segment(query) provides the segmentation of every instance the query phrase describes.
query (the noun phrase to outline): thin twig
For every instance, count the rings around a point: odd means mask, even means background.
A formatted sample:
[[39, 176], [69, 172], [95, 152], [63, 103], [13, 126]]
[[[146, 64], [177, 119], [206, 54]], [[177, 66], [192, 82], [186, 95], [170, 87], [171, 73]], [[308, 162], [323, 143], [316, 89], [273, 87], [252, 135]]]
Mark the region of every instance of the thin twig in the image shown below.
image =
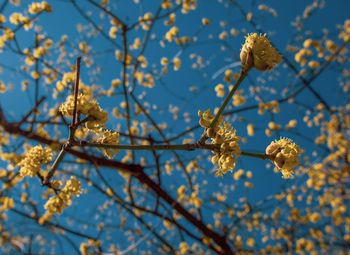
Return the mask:
[[80, 73], [80, 69], [81, 57], [79, 56], [76, 61], [76, 76], [74, 88], [73, 94], [74, 92], [74, 102], [73, 115], [72, 126], [75, 126], [77, 121], [77, 104], [79, 88]]

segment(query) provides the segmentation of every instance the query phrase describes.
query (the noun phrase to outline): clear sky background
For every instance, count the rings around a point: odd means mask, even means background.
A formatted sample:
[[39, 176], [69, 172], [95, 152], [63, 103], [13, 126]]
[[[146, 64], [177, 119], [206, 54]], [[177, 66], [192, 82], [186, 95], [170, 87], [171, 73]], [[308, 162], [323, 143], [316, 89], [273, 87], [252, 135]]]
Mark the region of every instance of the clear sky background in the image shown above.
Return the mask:
[[[198, 0], [198, 9], [187, 15], [179, 15], [175, 23], [180, 29], [180, 35], [197, 35], [198, 41], [186, 49], [181, 50], [174, 44], [162, 49], [159, 44], [168, 28], [160, 23], [154, 27], [154, 34], [145, 53], [151, 67], [159, 68], [162, 56], [172, 57], [179, 56], [182, 60], [182, 69], [177, 72], [170, 70], [168, 75], [156, 82], [154, 90], [138, 87], [134, 90], [137, 95], [144, 93], [143, 102], [148, 102], [153, 109], [152, 116], [161, 123], [166, 122], [168, 126], [167, 135], [174, 135], [198, 123], [197, 111], [220, 106], [222, 99], [215, 96], [214, 86], [223, 82], [223, 73], [219, 71], [237, 62], [241, 45], [244, 41], [244, 32], [256, 32], [255, 28], [249, 25], [238, 11], [232, 7], [227, 8], [222, 2], [230, 2], [225, 0]], [[244, 10], [249, 10], [253, 7], [253, 19], [263, 31], [269, 34], [271, 41], [294, 62], [294, 55], [286, 52], [286, 44], [301, 46], [304, 39], [309, 37], [320, 38], [326, 28], [336, 37], [337, 25], [341, 25], [349, 16], [350, 0], [339, 0], [325, 1], [324, 9], [318, 9], [304, 25], [303, 31], [296, 31], [292, 24], [295, 20], [312, 1], [295, 0], [247, 1], [239, 1]], [[23, 58], [16, 57], [11, 53], [5, 51], [0, 57], [0, 66], [4, 66], [0, 79], [13, 85], [12, 90], [0, 96], [1, 106], [5, 108], [10, 119], [19, 119], [33, 104], [34, 85], [30, 84], [28, 92], [22, 92], [19, 77], [24, 78], [20, 73], [11, 71], [7, 67], [17, 67], [23, 64]], [[53, 14], [43, 14], [37, 24], [41, 25], [44, 32], [55, 41], [65, 34], [70, 38], [71, 48], [75, 48], [89, 30], [82, 34], [77, 32], [77, 24], [87, 24], [68, 0], [52, 0]], [[81, 70], [82, 80], [87, 84], [96, 84], [105, 89], [109, 89], [111, 79], [120, 78], [121, 66], [115, 59], [113, 45], [100, 36], [87, 39], [93, 50], [95, 64], [90, 68], [83, 65]], [[277, 193], [284, 185], [293, 185], [293, 180], [284, 180], [270, 168], [266, 168], [266, 162], [249, 158], [240, 160], [237, 169], [242, 168], [253, 171], [254, 175], [253, 182], [255, 187], [251, 192], [238, 185], [226, 202], [236, 202], [241, 195], [246, 195], [255, 203], [270, 194]], [[284, 136], [292, 138], [305, 150], [305, 155], [310, 156], [315, 148], [313, 144], [296, 134], [281, 132], [269, 138], [262, 135], [270, 118], [267, 114], [260, 116], [253, 110], [227, 118], [237, 130], [239, 136], [247, 137], [246, 128], [247, 123], [254, 123], [256, 127], [256, 135], [248, 140], [247, 144], [242, 144], [242, 148], [253, 151], [262, 151], [271, 140]], [[272, 100], [281, 98], [280, 92], [296, 80], [283, 64], [272, 73], [262, 74], [254, 70], [243, 83], [241, 88], [247, 95], [246, 107], [257, 103], [249, 92], [249, 87], [262, 86], [267, 91], [276, 90], [275, 94], [261, 92], [264, 100]], [[105, 217], [108, 223], [108, 215], [95, 215], [96, 208], [102, 205], [105, 199], [84, 184], [88, 194], [80, 197], [71, 208], [67, 209], [60, 221], [64, 222], [68, 216], [82, 212], [81, 208], [85, 209], [82, 216], [83, 221], [90, 218]], [[142, 1], [142, 6], [126, 0], [110, 0], [113, 9], [126, 23], [131, 24], [143, 13], [156, 11], [158, 1], [148, 0]], [[296, 132], [311, 139], [318, 135], [311, 129], [307, 129], [302, 120], [304, 109], [295, 106], [281, 105], [282, 114], [275, 115], [275, 121], [284, 125], [293, 117], [299, 122]], [[345, 103], [338, 100], [342, 92], [336, 89], [337, 78], [331, 70], [321, 75], [313, 84], [330, 103]], [[208, 193], [219, 191], [223, 184], [229, 185], [233, 180], [230, 174], [221, 178], [214, 178], [213, 166], [203, 157], [203, 165], [207, 166], [207, 173], [199, 175], [199, 183], [210, 180], [206, 188]], [[110, 26], [108, 18], [100, 19], [99, 12], [84, 0], [76, 1], [82, 9], [91, 11], [91, 18], [106, 27]], [[22, 31], [18, 36], [21, 47], [33, 45], [33, 32]], [[199, 70], [190, 69], [194, 61], [189, 57], [192, 52], [202, 56], [205, 64], [211, 63]], [[278, 17], [274, 18], [257, 10], [256, 3], [265, 3], [277, 11]], [[168, 187], [170, 192], [175, 198], [177, 189], [170, 191], [171, 186], [182, 184], [180, 178], [164, 177], [164, 187]], [[116, 100], [100, 100], [101, 107], [110, 112], [121, 103], [121, 97]], [[224, 30], [229, 32], [231, 28], [236, 28], [241, 32], [235, 37], [230, 36], [223, 42], [218, 39], [219, 34]], [[316, 99], [307, 91], [297, 99], [307, 105], [313, 105]], [[179, 120], [174, 121], [168, 110], [170, 105], [180, 107]], [[212, 24], [204, 29], [200, 26], [202, 17], [210, 18]], [[125, 129], [125, 126], [112, 119], [108, 127]], [[67, 56], [73, 64], [75, 57], [80, 53], [75, 49]], [[193, 158], [197, 152], [189, 152], [180, 154], [185, 158]], [[21, 11], [24, 7], [8, 7], [5, 12]], [[91, 71], [99, 65], [101, 71], [97, 76], [91, 75]], [[198, 138], [203, 130], [198, 129], [189, 137]], [[144, 33], [140, 30], [129, 37], [130, 45], [135, 36]], [[42, 87], [40, 95], [47, 94], [50, 88]], [[183, 115], [185, 111], [190, 115], [190, 122], [186, 122]], [[42, 187], [36, 187], [37, 195], [42, 192]], [[230, 69], [236, 72], [240, 70], [238, 65]], [[51, 106], [60, 102], [50, 100]], [[150, 155], [139, 151], [137, 155]], [[115, 159], [119, 159], [124, 155], [120, 153]], [[63, 100], [66, 95], [62, 95], [58, 100]], [[95, 233], [92, 228], [85, 231]], [[54, 64], [56, 56], [51, 56]], [[176, 141], [181, 144], [182, 138]], [[107, 171], [106, 176], [112, 178]], [[234, 109], [232, 105], [227, 110]], [[116, 41], [121, 45], [121, 40]], [[212, 37], [217, 39], [208, 40]]]

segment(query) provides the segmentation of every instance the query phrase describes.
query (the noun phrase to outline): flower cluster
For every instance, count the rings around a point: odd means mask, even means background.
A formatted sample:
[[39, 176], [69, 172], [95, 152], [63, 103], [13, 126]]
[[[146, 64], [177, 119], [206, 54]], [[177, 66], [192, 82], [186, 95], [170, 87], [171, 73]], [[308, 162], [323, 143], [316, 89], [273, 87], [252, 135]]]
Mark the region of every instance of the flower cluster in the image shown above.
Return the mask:
[[80, 251], [82, 255], [99, 254], [100, 254], [100, 252], [99, 250], [101, 246], [101, 242], [99, 240], [95, 240], [89, 239], [88, 242], [82, 243], [81, 244], [79, 248]]
[[264, 103], [259, 103], [258, 108], [259, 106], [258, 113], [259, 115], [263, 115], [265, 112], [266, 111], [272, 111], [274, 113], [278, 113], [280, 112], [279, 103], [277, 100], [272, 100], [272, 101]]
[[[104, 126], [105, 122], [108, 120], [108, 116], [107, 112], [103, 111], [101, 107], [99, 106], [98, 102], [89, 95], [79, 94], [77, 100], [77, 113], [82, 114], [88, 117], [88, 119], [86, 122], [86, 127], [89, 129], [98, 129]], [[71, 117], [73, 116], [74, 106], [74, 95], [69, 95], [66, 100], [66, 102], [62, 104], [59, 108], [59, 110], [64, 116]]]
[[32, 25], [32, 24], [29, 17], [25, 16], [24, 15], [20, 13], [15, 12], [10, 16], [9, 20], [12, 24], [17, 25], [24, 24], [24, 26], [26, 29], [26, 30], [30, 28]]
[[71, 203], [74, 196], [79, 196], [82, 192], [81, 188], [81, 184], [73, 175], [66, 183], [66, 184], [63, 189], [59, 192], [59, 194], [55, 196], [50, 198], [46, 203], [45, 205], [45, 209], [47, 210], [48, 215], [58, 214], [62, 213], [63, 209], [67, 208]]
[[281, 62], [281, 56], [271, 44], [265, 35], [259, 35], [256, 33], [252, 33], [247, 35], [246, 40], [241, 50], [240, 54], [240, 58], [244, 69], [247, 70], [252, 67], [254, 67], [261, 71], [271, 70], [272, 69]]
[[178, 27], [174, 26], [165, 34], [165, 38], [168, 42], [172, 42], [177, 36], [179, 32], [179, 31]]
[[214, 155], [211, 159], [212, 163], [217, 165], [218, 169], [216, 173], [217, 176], [221, 176], [229, 171], [233, 170], [236, 164], [236, 158], [240, 156], [241, 152], [240, 148], [238, 143], [240, 139], [236, 134], [236, 130], [228, 123], [223, 121], [222, 115], [218, 121], [213, 128], [210, 128], [210, 125], [214, 118], [209, 109], [208, 111], [203, 112], [199, 111], [198, 115], [200, 116], [199, 124], [206, 129], [206, 134], [211, 140], [211, 144], [217, 146], [217, 149], [213, 150]]
[[14, 208], [14, 200], [12, 198], [6, 197], [0, 197], [0, 212], [3, 211], [9, 210], [13, 208]]
[[[198, 111], [198, 116], [200, 117], [199, 124], [204, 128], [210, 128], [211, 124], [215, 117], [211, 112], [209, 109], [203, 112], [201, 111]], [[219, 124], [223, 122], [223, 119], [221, 115], [219, 119], [215, 124], [214, 129], [217, 129]]]
[[[184, 14], [186, 14], [193, 10], [195, 10], [197, 7], [197, 1], [195, 0], [183, 0], [182, 3], [182, 8], [181, 12]], [[178, 0], [175, 2], [180, 3], [180, 1]]]
[[[116, 144], [114, 145], [119, 144], [119, 138], [120, 136], [118, 132], [108, 130], [100, 129], [97, 134], [98, 136], [98, 138], [96, 140], [97, 143], [104, 144], [112, 144], [110, 145]], [[112, 158], [114, 154], [118, 152], [118, 150], [117, 149], [109, 148], [103, 148], [103, 151], [106, 157], [111, 158]]]
[[37, 14], [43, 12], [43, 11], [50, 12], [52, 11], [52, 6], [45, 1], [41, 1], [43, 2], [34, 2], [30, 4], [28, 8], [28, 12], [31, 14]]
[[58, 91], [62, 91], [71, 83], [75, 81], [76, 74], [73, 72], [68, 72], [64, 74], [62, 80], [57, 82], [56, 85], [57, 92]]
[[294, 168], [299, 164], [298, 158], [302, 151], [292, 140], [285, 138], [280, 139], [272, 142], [266, 149], [266, 155], [272, 160], [276, 167], [282, 174], [284, 178], [291, 178], [294, 172]]
[[49, 148], [44, 148], [40, 145], [37, 145], [29, 150], [26, 154], [25, 156], [18, 164], [18, 166], [22, 167], [20, 169], [20, 173], [19, 173], [21, 177], [27, 176], [34, 177], [40, 171], [41, 167], [42, 164], [46, 164], [52, 160], [52, 150]]
[[14, 39], [14, 33], [11, 29], [7, 28], [3, 28], [3, 33], [0, 37], [0, 51], [4, 47], [6, 42]]
[[350, 40], [350, 19], [347, 19], [344, 23], [342, 30], [339, 35], [339, 38], [343, 40], [345, 42], [349, 42]]

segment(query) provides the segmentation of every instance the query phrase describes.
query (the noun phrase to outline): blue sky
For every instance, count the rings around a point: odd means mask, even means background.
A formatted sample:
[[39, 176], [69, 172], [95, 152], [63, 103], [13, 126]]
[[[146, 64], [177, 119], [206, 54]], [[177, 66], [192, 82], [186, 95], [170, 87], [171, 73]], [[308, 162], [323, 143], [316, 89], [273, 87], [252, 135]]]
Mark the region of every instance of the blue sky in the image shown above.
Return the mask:
[[[159, 69], [161, 57], [166, 56], [170, 59], [178, 55], [182, 60], [182, 68], [178, 73], [171, 70], [167, 76], [156, 82], [155, 89], [151, 90], [139, 87], [135, 91], [136, 95], [146, 93], [141, 102], [148, 101], [152, 109], [152, 116], [159, 122], [166, 122], [169, 127], [166, 131], [169, 137], [197, 124], [197, 111], [220, 106], [222, 99], [215, 96], [214, 86], [222, 82], [223, 74], [213, 78], [214, 74], [224, 67], [237, 62], [241, 45], [244, 41], [244, 35], [241, 31], [237, 37], [231, 37], [224, 43], [216, 38], [224, 30], [228, 31], [232, 28], [249, 32], [255, 32], [254, 28], [246, 22], [239, 12], [232, 7], [228, 8], [214, 0], [206, 0], [198, 2], [198, 9], [189, 15], [179, 15], [175, 23], [180, 29], [180, 35], [192, 35], [197, 34], [198, 42], [183, 51], [173, 44], [165, 48], [159, 47], [159, 42], [168, 28], [164, 27], [161, 22], [154, 27], [154, 38], [150, 42], [145, 54], [151, 66]], [[281, 52], [286, 52], [286, 45], [289, 43], [300, 47], [304, 39], [311, 37], [319, 38], [327, 28], [336, 39], [336, 26], [341, 24], [349, 17], [350, 1], [344, 0], [326, 1], [324, 8], [316, 11], [306, 23], [303, 31], [296, 31], [291, 24], [312, 1], [272, 0], [262, 2], [277, 10], [279, 16], [274, 19], [268, 14], [262, 15], [253, 4], [261, 1], [240, 1], [244, 10], [249, 10], [253, 7], [253, 19], [259, 24], [261, 29], [270, 34], [270, 39]], [[76, 28], [78, 23], [87, 23], [68, 1], [48, 1], [53, 6], [53, 13], [42, 15], [37, 24], [42, 26], [44, 32], [55, 41], [66, 33], [73, 48], [85, 37], [78, 33]], [[254, 175], [253, 181], [255, 188], [251, 191], [247, 191], [240, 184], [228, 199], [229, 203], [236, 201], [242, 195], [247, 195], [253, 201], [258, 201], [270, 194], [277, 192], [285, 185], [291, 185], [293, 181], [282, 180], [280, 175], [273, 172], [271, 168], [266, 169], [266, 163], [256, 159], [240, 159], [237, 169], [242, 168], [253, 171]], [[258, 130], [254, 138], [249, 138], [247, 144], [242, 144], [242, 148], [254, 151], [264, 151], [265, 146], [280, 135], [288, 136], [300, 144], [305, 151], [305, 155], [311, 155], [315, 147], [303, 138], [284, 133], [269, 138], [263, 135], [269, 115], [260, 116], [253, 110], [227, 118], [237, 130], [239, 135], [246, 136], [246, 123], [255, 123]], [[280, 93], [294, 78], [283, 64], [272, 73], [263, 74], [253, 70], [241, 87], [248, 96], [246, 106], [257, 103], [249, 93], [249, 87], [261, 86], [267, 90], [275, 89], [277, 94], [269, 93], [263, 94], [264, 100], [280, 99]], [[99, 36], [88, 39], [96, 54], [94, 68], [98, 65], [101, 69], [99, 75], [92, 82], [107, 90], [111, 80], [120, 77], [121, 65], [115, 60], [113, 44]], [[4, 69], [0, 79], [8, 83], [13, 83], [14, 89], [5, 95], [0, 95], [1, 105], [6, 109], [10, 119], [18, 119], [32, 106], [34, 86], [30, 86], [28, 93], [22, 93], [18, 74]], [[140, 15], [148, 11], [155, 13], [157, 1], [145, 0], [143, 8], [126, 0], [111, 1], [113, 9], [127, 24], [131, 24]], [[99, 193], [90, 192], [77, 200], [76, 205], [68, 209], [65, 216], [79, 214], [82, 208], [87, 208], [84, 217], [96, 217], [96, 207], [101, 205], [105, 199]], [[337, 104], [340, 92], [334, 88], [337, 78], [332, 70], [321, 75], [313, 85], [330, 104]], [[302, 121], [304, 110], [293, 105], [281, 105], [282, 114], [275, 115], [275, 121], [284, 125], [293, 117], [299, 121], [298, 131], [311, 138], [316, 137], [314, 130], [306, 128]], [[230, 174], [222, 178], [215, 178], [210, 164], [203, 163], [209, 170], [199, 175], [199, 183], [209, 180], [205, 193], [217, 192], [223, 185], [231, 185], [233, 180]], [[17, 68], [24, 60], [6, 51], [0, 55], [0, 64]], [[105, 28], [109, 27], [109, 20], [105, 18], [100, 20], [98, 11], [83, 0], [77, 2], [83, 10], [93, 10], [91, 17]], [[193, 53], [202, 56], [205, 64], [209, 60], [209, 65], [200, 70], [194, 70], [190, 68], [193, 61], [189, 56]], [[33, 32], [20, 31], [18, 38], [22, 48], [32, 46]], [[122, 101], [120, 97], [115, 100], [103, 100], [99, 103], [109, 112]], [[183, 178], [174, 178], [164, 176], [164, 184], [166, 188], [181, 184]], [[174, 121], [168, 111], [169, 105], [180, 106], [180, 116], [178, 121]], [[308, 105], [315, 105], [315, 99], [308, 91], [297, 99]], [[90, 69], [83, 65], [81, 71], [83, 81], [87, 84], [91, 83]], [[203, 17], [209, 18], [213, 23], [203, 30], [200, 23]], [[134, 37], [144, 33], [140, 30], [130, 34], [129, 43], [133, 42]], [[184, 158], [195, 158], [196, 152], [180, 153]], [[15, 11], [21, 11], [24, 7], [12, 7], [5, 10], [5, 14]], [[192, 117], [189, 124], [182, 119], [185, 111]], [[108, 122], [109, 128], [115, 128], [120, 125], [117, 120]], [[50, 93], [50, 88], [41, 87], [40, 95]], [[118, 183], [118, 178], [114, 178], [112, 173], [106, 172], [105, 176]], [[77, 50], [68, 56], [72, 64], [77, 54]], [[189, 91], [191, 86], [196, 86], [201, 93]], [[198, 129], [191, 137], [198, 138], [202, 131]], [[293, 54], [286, 53], [289, 58], [294, 62]], [[239, 72], [239, 66], [231, 69], [235, 72]], [[169, 154], [163, 153], [164, 158], [168, 160]], [[51, 100], [49, 106], [59, 103]], [[227, 23], [224, 27], [220, 26], [220, 22]], [[141, 152], [136, 155], [150, 155]], [[176, 192], [168, 190], [175, 197]], [[38, 193], [43, 188], [37, 186]], [[86, 191], [91, 189], [85, 184]], [[126, 127], [122, 122], [121, 129]], [[182, 138], [176, 141], [181, 144]], [[241, 117], [245, 121], [237, 121]], [[122, 40], [116, 40], [120, 45]], [[55, 62], [54, 54], [51, 60]], [[103, 54], [100, 50], [107, 50]], [[67, 72], [69, 67], [63, 68]], [[121, 159], [121, 155], [115, 158]], [[300, 37], [299, 41], [294, 39]]]

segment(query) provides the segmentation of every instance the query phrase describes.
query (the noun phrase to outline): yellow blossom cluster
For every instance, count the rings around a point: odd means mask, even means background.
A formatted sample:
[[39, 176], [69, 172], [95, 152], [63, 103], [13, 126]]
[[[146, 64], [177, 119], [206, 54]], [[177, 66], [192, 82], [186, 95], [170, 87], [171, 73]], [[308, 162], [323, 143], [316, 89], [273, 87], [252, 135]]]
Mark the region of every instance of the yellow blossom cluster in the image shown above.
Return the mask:
[[339, 38], [343, 40], [345, 42], [349, 42], [350, 40], [350, 19], [348, 19], [344, 22], [343, 29], [341, 31], [339, 35]]
[[25, 30], [29, 30], [32, 26], [32, 22], [30, 18], [28, 16], [24, 16], [23, 14], [17, 12], [13, 12], [9, 19], [9, 20], [12, 24], [17, 25], [22, 25], [22, 23]]
[[250, 123], [251, 124], [246, 125], [248, 126], [246, 127], [248, 136], [254, 136], [254, 132], [255, 134], [254, 129], [254, 125]]
[[183, 255], [188, 254], [188, 253], [190, 250], [190, 248], [186, 242], [181, 242], [179, 245], [178, 253], [176, 254]]
[[0, 212], [12, 209], [13, 207], [14, 209], [15, 204], [13, 199], [9, 197], [0, 197]]
[[81, 243], [80, 247], [79, 249], [82, 255], [86, 255], [99, 254], [99, 249], [101, 246], [101, 242], [99, 240], [95, 240], [89, 239], [88, 242], [84, 243]]
[[[199, 118], [200, 116], [199, 124], [204, 128], [210, 128], [210, 126], [212, 122], [213, 121], [215, 116], [213, 115], [209, 109], [205, 111], [204, 112], [200, 111], [198, 113]], [[219, 124], [223, 122], [223, 118], [224, 117], [220, 116], [218, 121], [215, 124], [214, 128], [217, 128]]]
[[34, 2], [30, 4], [28, 8], [28, 12], [31, 14], [37, 14], [44, 11], [49, 12], [53, 11], [51, 5], [46, 2], [47, 1], [43, 1], [41, 2]]
[[179, 32], [179, 31], [178, 27], [174, 26], [165, 34], [165, 38], [168, 42], [172, 42], [177, 36]]
[[67, 86], [75, 81], [76, 74], [73, 72], [68, 72], [64, 74], [62, 80], [57, 82], [56, 85], [57, 92], [58, 91], [63, 91]]
[[[54, 92], [54, 98], [56, 98], [58, 93], [64, 91], [68, 86], [73, 84], [75, 82], [76, 74], [75, 72], [66, 72], [65, 74], [64, 72], [62, 79], [56, 82], [56, 88]], [[90, 95], [92, 94], [92, 88], [86, 85], [80, 80], [79, 83], [79, 87], [81, 91], [85, 94]], [[46, 50], [48, 49], [48, 46], [45, 46]], [[46, 45], [46, 40], [45, 43]]]
[[311, 50], [309, 49], [305, 49], [303, 48], [301, 49], [296, 53], [294, 57], [296, 62], [297, 62], [302, 66], [304, 66], [307, 62], [307, 58], [305, 58], [313, 55], [313, 54]]
[[6, 17], [2, 14], [0, 14], [0, 24], [7, 22], [6, 21]]
[[0, 81], [0, 93], [5, 93], [7, 91], [6, 84], [2, 81]]
[[134, 73], [134, 77], [138, 82], [141, 85], [148, 88], [153, 88], [155, 83], [153, 75], [150, 73], [145, 73], [139, 71]]
[[153, 18], [153, 14], [151, 12], [147, 12], [142, 16], [144, 17], [139, 17], [139, 21], [141, 25], [143, 30], [148, 31], [150, 28], [151, 23]]
[[[98, 136], [95, 142], [102, 144], [106, 144], [115, 145], [119, 144], [119, 138], [120, 136], [118, 132], [107, 130], [101, 128], [97, 133]], [[106, 148], [104, 148], [102, 149], [106, 157], [111, 158], [115, 155], [114, 154], [118, 152], [118, 149]]]
[[271, 70], [272, 69], [281, 62], [282, 58], [280, 54], [277, 51], [271, 44], [265, 35], [259, 35], [256, 33], [251, 33], [246, 36], [246, 40], [242, 47], [240, 54], [240, 58], [244, 69], [247, 70], [252, 67], [254, 67], [261, 71]]
[[[116, 50], [115, 53], [115, 55], [116, 59], [123, 63], [124, 63], [124, 56], [120, 50]], [[133, 59], [132, 55], [128, 54], [126, 55], [125, 64], [127, 65], [131, 65], [133, 61]]]
[[14, 33], [11, 29], [7, 28], [5, 28], [3, 29], [3, 33], [0, 37], [0, 49], [4, 48], [6, 42], [14, 39]]
[[241, 152], [240, 148], [238, 143], [240, 139], [236, 134], [236, 132], [229, 123], [223, 121], [222, 115], [220, 117], [215, 126], [211, 128], [210, 125], [214, 118], [209, 109], [204, 112], [199, 111], [198, 114], [200, 118], [199, 124], [204, 128], [206, 128], [206, 134], [211, 140], [211, 144], [217, 146], [217, 149], [212, 151], [214, 155], [211, 159], [212, 163], [217, 165], [218, 169], [216, 173], [217, 176], [221, 176], [229, 171], [233, 170], [236, 164], [236, 158], [240, 156]]
[[264, 11], [269, 12], [272, 16], [276, 17], [277, 15], [277, 11], [274, 9], [264, 4], [260, 4], [258, 7], [258, 8], [260, 11]]
[[173, 6], [172, 1], [173, 0], [162, 0], [161, 8], [162, 7], [164, 9], [169, 9]]
[[178, 71], [181, 67], [181, 63], [182, 63], [180, 58], [179, 57], [175, 57], [173, 60], [173, 67], [174, 71]]
[[233, 102], [232, 102], [234, 106], [237, 106], [235, 107], [242, 105], [246, 102], [246, 98], [242, 95], [242, 91], [237, 91], [233, 96]]
[[298, 159], [302, 151], [296, 144], [289, 139], [285, 138], [281, 138], [281, 139], [271, 142], [269, 146], [267, 146], [266, 150], [266, 154], [269, 158], [274, 163], [276, 167], [282, 174], [284, 178], [291, 178], [294, 173], [294, 168], [299, 165]]
[[307, 181], [307, 186], [316, 190], [319, 190], [328, 184], [335, 185], [341, 180], [349, 177], [349, 164], [346, 163], [350, 161], [350, 142], [347, 133], [344, 131], [349, 129], [350, 125], [350, 113], [349, 115], [350, 103], [347, 106], [338, 108], [338, 114], [332, 114], [328, 121], [323, 120], [321, 128], [321, 134], [315, 140], [315, 144], [325, 144], [329, 150], [329, 154], [320, 162], [313, 164], [307, 172], [309, 177]]
[[210, 25], [210, 20], [207, 18], [202, 18], [202, 24], [203, 26], [207, 26]]
[[46, 203], [44, 207], [47, 211], [47, 213], [51, 215], [56, 214], [60, 214], [66, 208], [71, 204], [73, 198], [80, 195], [82, 191], [81, 188], [81, 184], [79, 180], [77, 180], [73, 175], [66, 183], [62, 190], [55, 196], [50, 198]]
[[176, 3], [179, 4], [182, 2], [182, 7], [181, 12], [184, 14], [186, 14], [193, 10], [195, 10], [197, 6], [197, 1], [195, 0], [176, 0]]
[[[336, 43], [332, 40], [327, 38], [320, 40], [315, 40], [310, 38], [306, 38], [303, 43], [303, 47], [297, 51], [294, 56], [295, 61], [301, 65], [301, 66], [305, 66], [307, 64], [310, 68], [315, 69], [321, 66], [319, 59], [323, 59], [327, 61], [337, 61], [340, 63], [345, 63], [346, 59], [345, 55], [347, 51], [346, 48], [338, 53], [337, 56], [334, 55], [339, 48]], [[348, 42], [350, 39], [350, 20], [345, 20], [344, 24], [339, 33], [339, 38], [345, 42]], [[300, 76], [304, 74], [306, 70], [302, 69], [300, 72]]]
[[221, 84], [217, 84], [215, 87], [216, 96], [219, 97], [224, 97], [225, 95], [225, 89], [224, 85], [220, 83]]
[[186, 194], [187, 191], [186, 186], [182, 185], [180, 186], [179, 186], [177, 190], [178, 200], [182, 202], [186, 202], [185, 201], [192, 205], [196, 208], [200, 208], [202, 204], [202, 200], [200, 199], [198, 195], [199, 191], [199, 187], [198, 185], [194, 186], [194, 191], [189, 195]]
[[109, 32], [109, 37], [113, 39], [115, 39], [117, 35], [118, 29], [119, 28], [115, 26], [111, 26]]
[[38, 146], [33, 147], [27, 152], [25, 156], [18, 164], [19, 167], [20, 165], [20, 171], [19, 173], [21, 177], [27, 176], [34, 177], [40, 171], [41, 167], [41, 165], [46, 164], [52, 160], [52, 150], [49, 148], [44, 148], [40, 145], [36, 145]]
[[[90, 129], [98, 129], [104, 126], [105, 123], [108, 119], [108, 114], [99, 106], [98, 102], [89, 95], [79, 94], [77, 100], [77, 113], [85, 115], [88, 119], [86, 122], [86, 127]], [[74, 104], [74, 96], [70, 94], [67, 98], [65, 103], [61, 104], [59, 110], [64, 116], [71, 117], [73, 116]]]
[[260, 115], [262, 115], [266, 112], [264, 111], [270, 110], [274, 113], [278, 113], [280, 112], [279, 103], [277, 100], [274, 100], [269, 102], [263, 103], [259, 103], [259, 107], [258, 114]]

